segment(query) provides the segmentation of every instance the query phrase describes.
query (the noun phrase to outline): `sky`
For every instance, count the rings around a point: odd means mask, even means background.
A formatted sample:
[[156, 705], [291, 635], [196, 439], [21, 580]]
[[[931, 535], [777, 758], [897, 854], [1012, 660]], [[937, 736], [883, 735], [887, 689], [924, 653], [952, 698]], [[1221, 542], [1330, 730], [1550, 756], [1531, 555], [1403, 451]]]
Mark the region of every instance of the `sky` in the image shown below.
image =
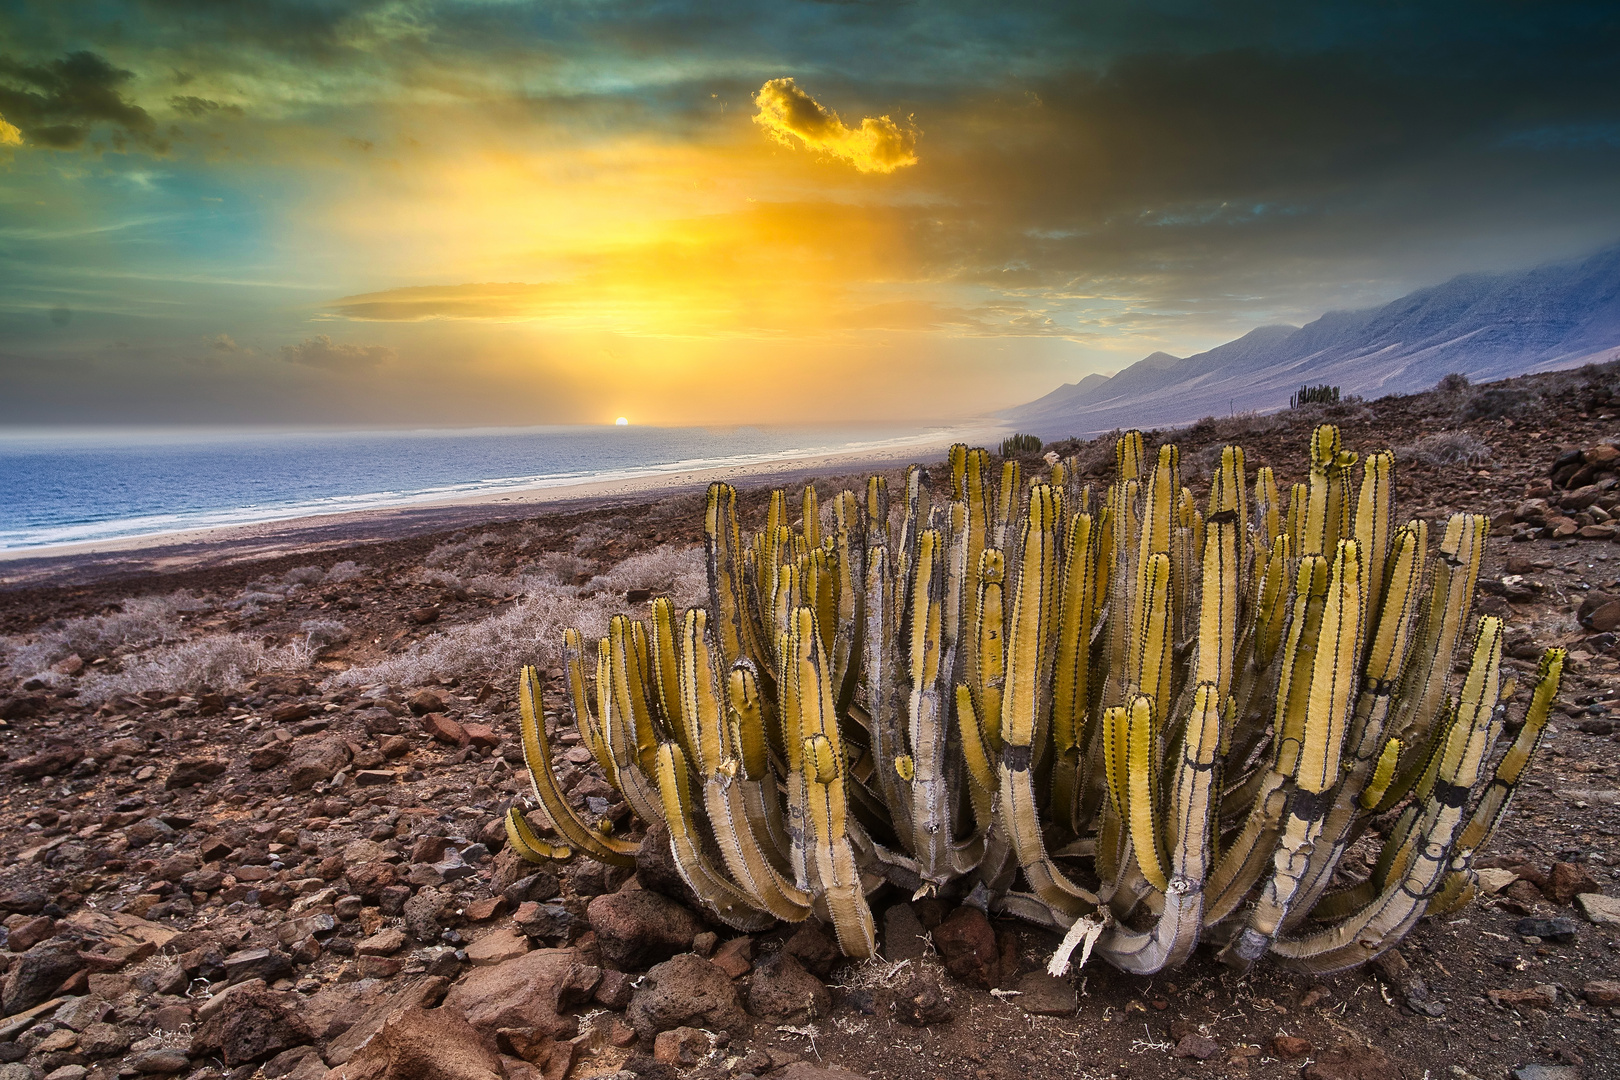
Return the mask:
[[1057, 3], [408, 0], [13, 0], [0, 6], [0, 424], [424, 424], [929, 422], [985, 414], [1160, 350], [1187, 356], [1269, 323], [1301, 324], [1328, 310], [1368, 307], [1462, 272], [1507, 270], [1580, 256], [1620, 239], [1620, 7], [1610, 2], [1121, 2]]

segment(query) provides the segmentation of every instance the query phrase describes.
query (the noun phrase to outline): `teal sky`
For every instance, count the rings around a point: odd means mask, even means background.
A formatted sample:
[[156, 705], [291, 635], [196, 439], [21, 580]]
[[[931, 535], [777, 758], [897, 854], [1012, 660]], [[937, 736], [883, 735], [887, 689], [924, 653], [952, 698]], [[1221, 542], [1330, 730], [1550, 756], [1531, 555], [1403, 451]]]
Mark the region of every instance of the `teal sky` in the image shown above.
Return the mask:
[[1185, 356], [1268, 322], [1301, 322], [1332, 308], [1368, 306], [1464, 271], [1505, 269], [1579, 255], [1620, 239], [1620, 13], [1612, 3], [1143, 4], [374, 2], [237, 4], [182, 0], [11, 2], [0, 9], [0, 416], [4, 424], [283, 423], [418, 424], [932, 419], [986, 412], [1161, 349]]

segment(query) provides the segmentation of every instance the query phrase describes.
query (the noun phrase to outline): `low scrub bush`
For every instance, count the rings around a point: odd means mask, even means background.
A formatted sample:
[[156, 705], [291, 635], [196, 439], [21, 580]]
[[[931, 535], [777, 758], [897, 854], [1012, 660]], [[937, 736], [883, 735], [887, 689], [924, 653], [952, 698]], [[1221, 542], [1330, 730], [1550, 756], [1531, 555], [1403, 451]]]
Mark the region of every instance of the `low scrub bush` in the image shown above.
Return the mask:
[[1435, 467], [1454, 465], [1473, 465], [1483, 463], [1491, 458], [1490, 446], [1467, 431], [1449, 431], [1425, 436], [1413, 444], [1400, 448], [1396, 451], [1397, 461], [1412, 461]]
[[80, 699], [94, 705], [120, 695], [136, 695], [151, 690], [175, 693], [196, 690], [203, 687], [226, 688], [237, 685], [249, 676], [270, 670], [306, 667], [310, 651], [296, 647], [269, 649], [257, 639], [243, 634], [220, 634], [156, 648], [136, 658], [127, 659], [121, 671], [87, 675], [80, 683]]

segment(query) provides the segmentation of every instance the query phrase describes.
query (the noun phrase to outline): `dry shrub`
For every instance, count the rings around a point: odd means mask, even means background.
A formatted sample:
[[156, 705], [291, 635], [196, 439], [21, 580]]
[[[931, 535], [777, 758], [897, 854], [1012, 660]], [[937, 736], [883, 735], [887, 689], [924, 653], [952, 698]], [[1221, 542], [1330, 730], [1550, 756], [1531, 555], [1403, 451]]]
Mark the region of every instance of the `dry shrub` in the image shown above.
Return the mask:
[[7, 667], [12, 675], [27, 677], [74, 653], [87, 657], [107, 654], [120, 647], [139, 647], [178, 639], [182, 635], [178, 617], [181, 613], [205, 610], [208, 605], [184, 590], [167, 595], [129, 598], [121, 602], [119, 612], [57, 621], [41, 629], [32, 640], [13, 638], [7, 642]]
[[542, 590], [486, 619], [456, 627], [423, 640], [404, 653], [370, 667], [349, 669], [330, 680], [334, 686], [369, 686], [380, 683], [408, 686], [421, 684], [433, 677], [476, 673], [487, 674], [509, 681], [523, 664], [554, 666], [560, 652], [562, 629], [576, 625], [589, 639], [603, 636], [617, 598], [606, 596], [584, 600], [572, 594], [575, 590], [538, 586]]
[[340, 583], [354, 580], [362, 576], [366, 568], [362, 565], [350, 560], [343, 560], [333, 565], [325, 574], [323, 580], [327, 583]]
[[325, 573], [319, 566], [309, 565], [307, 566], [297, 567], [287, 571], [282, 578], [283, 583], [287, 585], [312, 585], [322, 583], [325, 579]]
[[1479, 464], [1489, 460], [1491, 456], [1490, 446], [1467, 431], [1448, 431], [1425, 436], [1415, 443], [1395, 450], [1397, 461], [1412, 461], [1435, 467]]
[[435, 547], [424, 560], [425, 565], [432, 567], [443, 566], [458, 560], [465, 561], [467, 557], [483, 547], [500, 542], [501, 536], [495, 533], [483, 533], [476, 536], [455, 542], [441, 544]]
[[678, 548], [672, 545], [664, 545], [644, 553], [629, 557], [605, 573], [592, 579], [589, 589], [620, 594], [635, 589], [649, 589], [656, 595], [668, 596], [682, 609], [704, 601], [707, 596], [707, 575], [702, 547]]
[[352, 637], [352, 633], [346, 625], [341, 622], [330, 619], [309, 619], [301, 623], [300, 630], [305, 636], [305, 644], [312, 650], [317, 653], [332, 646], [348, 642]]
[[251, 675], [270, 670], [306, 667], [311, 652], [306, 648], [270, 649], [254, 638], [239, 634], [213, 635], [152, 650], [138, 658], [129, 658], [121, 671], [110, 673], [98, 672], [85, 677], [80, 684], [80, 699], [94, 705], [119, 695], [137, 695], [145, 691], [183, 692], [205, 687], [224, 688], [235, 686]]

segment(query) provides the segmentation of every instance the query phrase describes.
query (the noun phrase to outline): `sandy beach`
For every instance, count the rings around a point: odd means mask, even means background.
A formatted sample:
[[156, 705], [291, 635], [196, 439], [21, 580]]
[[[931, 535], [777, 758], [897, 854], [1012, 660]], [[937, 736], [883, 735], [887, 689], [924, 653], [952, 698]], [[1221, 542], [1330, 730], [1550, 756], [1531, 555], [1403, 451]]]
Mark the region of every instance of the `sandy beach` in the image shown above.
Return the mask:
[[367, 510], [285, 518], [248, 524], [171, 531], [68, 544], [0, 550], [0, 587], [75, 583], [140, 573], [165, 573], [335, 549], [512, 518], [538, 507], [598, 509], [650, 501], [724, 481], [745, 488], [774, 486], [811, 477], [853, 474], [892, 469], [914, 461], [934, 461], [954, 442], [966, 440], [977, 446], [998, 440], [1005, 431], [987, 422], [982, 428], [957, 428], [932, 439], [891, 447], [806, 456], [701, 469], [559, 483]]

